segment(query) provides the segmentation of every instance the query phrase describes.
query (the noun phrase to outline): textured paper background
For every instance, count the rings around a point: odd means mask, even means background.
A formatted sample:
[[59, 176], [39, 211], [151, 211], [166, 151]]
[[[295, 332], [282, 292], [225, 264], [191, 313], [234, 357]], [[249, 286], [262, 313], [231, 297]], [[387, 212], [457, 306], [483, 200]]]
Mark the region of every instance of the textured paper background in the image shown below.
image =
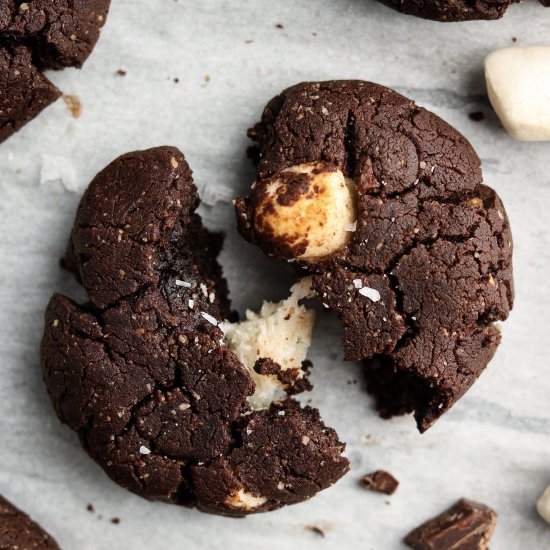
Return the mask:
[[[83, 115], [75, 121], [61, 100], [0, 147], [0, 347], [2, 351], [0, 384], [1, 446], [0, 491], [45, 524], [65, 549], [218, 548], [349, 548], [381, 550], [402, 548], [400, 539], [412, 527], [465, 495], [491, 505], [500, 513], [492, 548], [499, 550], [550, 548], [550, 528], [534, 513], [535, 500], [550, 481], [550, 382], [547, 347], [550, 324], [549, 242], [550, 144], [515, 143], [501, 128], [483, 95], [482, 60], [489, 51], [505, 46], [544, 43], [550, 34], [550, 12], [533, 1], [512, 8], [501, 22], [439, 24], [399, 15], [370, 0], [156, 0], [113, 0], [112, 11], [96, 50], [82, 71], [68, 70], [50, 76], [64, 91], [80, 97]], [[237, 237], [229, 199], [246, 190], [254, 174], [245, 156], [247, 128], [256, 121], [266, 101], [285, 87], [303, 79], [367, 78], [395, 88], [447, 119], [470, 139], [483, 160], [485, 180], [499, 191], [507, 206], [514, 231], [517, 300], [515, 310], [503, 329], [504, 342], [489, 369], [461, 402], [425, 435], [419, 436], [410, 417], [386, 421], [378, 419], [365, 392], [359, 367], [341, 363], [338, 344], [341, 330], [335, 317], [323, 315], [317, 325], [313, 350], [315, 391], [308, 396], [347, 443], [352, 470], [340, 483], [304, 504], [245, 520], [225, 519], [159, 503], [149, 503], [116, 487], [81, 450], [74, 435], [55, 418], [41, 379], [37, 350], [41, 336], [43, 308], [54, 290], [81, 297], [77, 286], [58, 266], [80, 194], [94, 174], [123, 151], [170, 143], [184, 150], [206, 202], [201, 209], [207, 225], [228, 231], [228, 244], [222, 257], [236, 308], [257, 307], [263, 298], [284, 297], [291, 279], [289, 267], [272, 263]], [[389, 499], [362, 490], [357, 481], [364, 473], [382, 467], [390, 470], [402, 481], [398, 492]], [[483, 122], [471, 122], [467, 113], [482, 110], [487, 116]], [[325, 539], [306, 529], [313, 524], [325, 530]], [[114, 526], [108, 519], [117, 516], [122, 522]], [[91, 501], [97, 514], [85, 511]]]

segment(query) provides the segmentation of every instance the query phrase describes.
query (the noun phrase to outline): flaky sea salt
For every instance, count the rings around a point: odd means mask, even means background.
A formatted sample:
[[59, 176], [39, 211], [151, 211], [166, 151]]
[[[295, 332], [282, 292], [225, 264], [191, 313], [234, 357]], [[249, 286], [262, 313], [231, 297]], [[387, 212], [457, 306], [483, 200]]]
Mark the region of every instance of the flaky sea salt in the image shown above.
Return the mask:
[[185, 288], [189, 288], [192, 286], [191, 283], [181, 280], [177, 279], [175, 281], [176, 286], [185, 287]]
[[206, 320], [215, 326], [219, 325], [218, 324], [218, 321], [212, 316], [209, 314], [205, 312], [201, 312], [200, 315]]
[[380, 301], [381, 297], [380, 293], [375, 289], [368, 287], [364, 287], [359, 290], [359, 294], [366, 297], [370, 299], [371, 301], [376, 302]]
[[147, 455], [151, 453], [151, 450], [146, 447], [142, 445], [139, 450], [140, 454], [145, 455]]
[[354, 222], [349, 224], [347, 224], [344, 226], [344, 230], [348, 232], [355, 232], [357, 228], [357, 221]]
[[353, 283], [356, 289], [361, 289], [363, 287], [363, 283], [361, 279], [355, 279], [354, 278]]

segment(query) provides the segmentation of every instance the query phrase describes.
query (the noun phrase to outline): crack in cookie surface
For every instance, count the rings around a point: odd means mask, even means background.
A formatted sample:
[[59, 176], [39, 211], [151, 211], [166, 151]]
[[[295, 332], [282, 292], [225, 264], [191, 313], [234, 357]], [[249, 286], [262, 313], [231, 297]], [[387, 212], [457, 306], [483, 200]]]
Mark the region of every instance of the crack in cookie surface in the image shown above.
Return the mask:
[[[349, 467], [336, 433], [321, 422], [317, 411], [286, 398], [252, 410], [249, 400], [256, 390], [250, 371], [225, 343], [220, 321], [236, 318], [230, 309], [226, 282], [216, 258], [223, 244], [221, 235], [207, 231], [195, 211], [199, 201], [189, 167], [178, 149], [164, 147], [123, 155], [96, 176], [81, 200], [64, 262], [86, 289], [90, 303], [82, 306], [61, 295], [54, 295], [48, 306], [41, 355], [45, 381], [59, 418], [77, 432], [84, 447], [117, 483], [147, 498], [195, 506], [210, 512], [233, 515], [270, 510], [309, 498], [341, 477]], [[262, 360], [257, 376], [274, 377], [279, 366]], [[282, 388], [295, 382], [284, 377]]]
[[299, 276], [310, 275], [321, 303], [339, 313], [344, 323], [343, 349], [346, 360], [365, 360], [368, 383], [383, 416], [414, 412], [420, 431], [428, 429], [471, 385], [489, 362], [501, 339], [494, 322], [506, 319], [513, 302], [511, 231], [503, 205], [494, 191], [483, 184], [479, 159], [466, 139], [444, 121], [397, 93], [375, 84], [355, 80], [300, 84], [283, 92], [268, 104], [259, 123], [248, 133], [257, 144], [257, 178], [250, 197], [236, 200], [237, 219], [241, 234], [273, 257], [286, 257], [284, 246], [258, 235], [255, 215], [264, 196], [262, 186], [289, 167], [322, 161], [356, 184], [357, 221], [351, 242], [344, 248], [316, 263], [293, 258]]

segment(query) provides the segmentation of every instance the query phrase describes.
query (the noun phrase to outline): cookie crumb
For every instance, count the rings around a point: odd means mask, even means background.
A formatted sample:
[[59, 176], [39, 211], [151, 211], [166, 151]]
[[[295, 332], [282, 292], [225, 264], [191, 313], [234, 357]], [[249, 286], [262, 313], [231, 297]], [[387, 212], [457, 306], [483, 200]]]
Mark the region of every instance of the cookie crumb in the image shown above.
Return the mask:
[[123, 77], [127, 75], [127, 71], [123, 69], [118, 69], [115, 74], [119, 76]]
[[383, 493], [391, 496], [396, 490], [400, 482], [390, 473], [384, 470], [378, 470], [366, 475], [361, 480], [361, 482], [365, 488], [371, 491]]
[[179, 77], [175, 77], [173, 80], [174, 83], [177, 84], [181, 81], [180, 80]]
[[274, 26], [278, 29], [284, 29], [284, 25], [280, 23], [278, 23]]
[[485, 114], [481, 111], [476, 111], [469, 113], [469, 115], [468, 115], [471, 120], [477, 122], [481, 121], [485, 119]]
[[116, 517], [111, 518], [111, 523], [116, 525], [120, 524], [120, 518]]
[[73, 118], [77, 119], [81, 116], [82, 110], [82, 105], [80, 100], [77, 95], [64, 94], [63, 99], [67, 107]]
[[86, 508], [87, 511], [91, 513], [94, 513], [95, 510], [93, 505], [90, 503], [89, 502]]
[[305, 528], [307, 530], [318, 535], [323, 538], [325, 538], [325, 533], [320, 527], [313, 525], [306, 525]]

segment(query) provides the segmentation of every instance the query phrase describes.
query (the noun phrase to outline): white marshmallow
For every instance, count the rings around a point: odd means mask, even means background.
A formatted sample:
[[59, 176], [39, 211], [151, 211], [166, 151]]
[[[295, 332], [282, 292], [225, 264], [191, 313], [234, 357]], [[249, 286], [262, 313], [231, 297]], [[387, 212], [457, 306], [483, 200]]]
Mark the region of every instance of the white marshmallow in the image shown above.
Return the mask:
[[259, 358], [270, 358], [284, 369], [296, 369], [300, 372], [299, 377], [304, 376], [301, 368], [311, 342], [312, 332], [316, 313], [297, 303], [303, 298], [313, 296], [310, 277], [303, 279], [292, 287], [290, 297], [278, 303], [264, 302], [259, 314], [250, 311], [246, 311], [246, 319], [238, 323], [221, 323], [220, 327], [225, 334], [225, 340], [228, 346], [248, 369], [256, 385], [255, 393], [247, 399], [252, 409], [267, 408], [274, 401], [285, 397], [284, 386], [275, 375], [261, 375], [254, 371], [254, 365]]
[[489, 98], [492, 105], [506, 130], [516, 139], [524, 141], [539, 141], [550, 140], [550, 46], [536, 46], [532, 47], [508, 48], [494, 51], [485, 58], [485, 75]]
[[537, 510], [540, 516], [546, 521], [550, 524], [550, 486], [548, 486], [542, 495], [539, 499], [537, 503]]
[[[294, 166], [280, 172], [268, 182], [262, 200], [258, 206], [255, 215], [255, 231], [259, 234], [265, 233], [271, 237], [285, 241], [292, 248], [307, 239], [307, 246], [304, 252], [296, 257], [302, 260], [315, 261], [329, 256], [341, 249], [348, 243], [356, 226], [355, 190], [353, 182], [345, 177], [341, 171], [324, 163], [313, 162]], [[281, 200], [289, 191], [288, 178], [294, 174], [307, 176], [309, 185], [300, 195], [289, 200]]]

